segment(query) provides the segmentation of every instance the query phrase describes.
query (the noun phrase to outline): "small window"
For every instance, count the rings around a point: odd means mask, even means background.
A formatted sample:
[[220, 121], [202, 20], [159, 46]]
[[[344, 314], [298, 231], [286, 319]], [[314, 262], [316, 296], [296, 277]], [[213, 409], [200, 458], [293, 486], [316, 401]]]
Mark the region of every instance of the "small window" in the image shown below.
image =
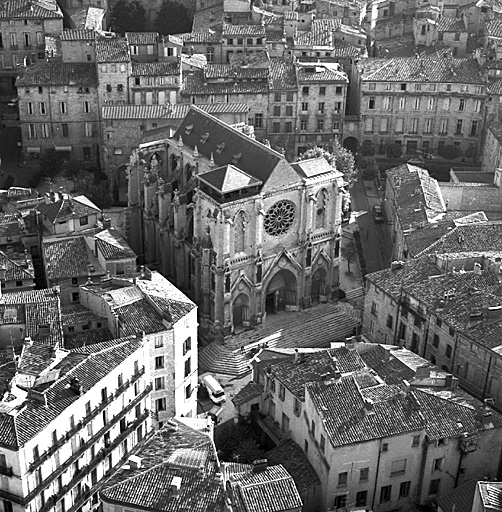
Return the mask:
[[72, 302], [78, 302], [79, 300], [79, 292], [74, 292], [71, 294], [72, 298]]
[[430, 495], [434, 495], [439, 493], [440, 485], [440, 480], [442, 479], [434, 479], [432, 480], [431, 480], [429, 493]]
[[348, 472], [343, 472], [338, 474], [338, 486], [345, 486], [347, 485], [348, 477]]
[[433, 471], [441, 471], [443, 470], [444, 462], [444, 458], [436, 458], [438, 459], [434, 459]]
[[385, 503], [390, 501], [391, 499], [391, 494], [392, 486], [388, 485], [386, 486], [381, 487], [380, 499], [380, 503]]
[[326, 95], [326, 88], [325, 86], [321, 86], [319, 89], [319, 95]]
[[360, 474], [359, 481], [361, 482], [368, 481], [369, 477], [369, 468], [364, 468], [360, 469]]
[[411, 482], [409, 481], [404, 481], [406, 482], [401, 482], [400, 487], [399, 494], [399, 498], [404, 498], [409, 496], [410, 492]]
[[161, 336], [156, 336], [154, 342], [155, 348], [159, 348], [163, 346], [163, 337]]
[[420, 435], [414, 435], [413, 438], [412, 447], [418, 447], [420, 443]]
[[17, 280], [16, 283], [16, 287], [22, 287], [23, 285], [23, 281], [21, 280]]
[[72, 286], [78, 286], [78, 277], [72, 277]]
[[446, 345], [445, 353], [446, 357], [451, 358], [452, 348], [450, 345]]
[[404, 474], [406, 470], [406, 459], [400, 459], [392, 462], [391, 469], [391, 476], [399, 475], [400, 474]]
[[164, 368], [164, 356], [159, 356], [155, 357], [155, 369], [159, 369]]
[[80, 218], [80, 225], [83, 226], [88, 224], [89, 223], [88, 216], [85, 216]]

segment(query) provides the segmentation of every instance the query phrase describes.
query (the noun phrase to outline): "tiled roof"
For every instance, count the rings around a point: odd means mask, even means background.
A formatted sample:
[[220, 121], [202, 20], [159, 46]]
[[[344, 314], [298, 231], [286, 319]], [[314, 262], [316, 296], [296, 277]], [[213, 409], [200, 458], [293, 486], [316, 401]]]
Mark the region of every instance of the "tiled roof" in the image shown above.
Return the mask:
[[[202, 512], [212, 511], [219, 512], [223, 509], [225, 501], [224, 482], [217, 479], [216, 474], [219, 470], [213, 443], [208, 436], [193, 429], [176, 420], [170, 420], [176, 429], [167, 426], [157, 432], [142, 446], [140, 454], [143, 466], [139, 469], [125, 468], [119, 471], [104, 485], [101, 495], [103, 501], [131, 507], [153, 509], [164, 512], [177, 512], [181, 511]], [[181, 477], [182, 483], [179, 495], [173, 496], [171, 485], [173, 477]]]
[[95, 266], [92, 275], [102, 275], [104, 272], [96, 258], [88, 246], [83, 236], [81, 237], [69, 238], [47, 241], [43, 241], [43, 254], [45, 262], [48, 279], [53, 280], [58, 280], [81, 276], [88, 276], [92, 269], [91, 265]]
[[96, 40], [96, 33], [94, 30], [84, 29], [64, 29], [60, 35], [61, 41], [77, 41]]
[[[103, 107], [102, 112], [103, 119], [184, 119], [190, 108], [190, 104], [176, 104], [174, 105], [127, 105], [107, 106]], [[249, 110], [247, 103], [212, 103], [210, 104], [198, 104], [197, 106], [202, 110], [211, 114], [232, 113], [247, 113]]]
[[72, 333], [68, 333], [64, 335], [64, 348], [75, 351], [80, 348], [103, 343], [103, 342], [113, 340], [115, 338], [110, 330], [106, 327], [102, 328], [96, 329], [91, 329], [83, 331], [76, 331]]
[[472, 508], [475, 491], [478, 484], [475, 480], [470, 480], [462, 484], [451, 491], [437, 498], [437, 502], [442, 512], [472, 512]]
[[253, 381], [249, 381], [232, 399], [232, 401], [235, 407], [238, 407], [257, 397], [261, 396], [264, 389], [261, 384]]
[[299, 66], [298, 71], [298, 80], [300, 83], [317, 82], [333, 82], [331, 81], [348, 83], [348, 79], [346, 73], [337, 70], [335, 66], [323, 65], [314, 65], [310, 66]]
[[266, 80], [269, 74], [268, 69], [260, 68], [242, 68], [230, 65], [231, 64], [208, 64], [204, 70], [205, 79], [229, 78], [238, 80], [261, 79]]
[[[181, 137], [184, 144], [191, 148], [197, 146], [199, 153], [209, 160], [212, 153], [216, 167], [222, 167], [233, 163], [235, 154], [241, 155], [236, 165], [239, 169], [265, 183], [275, 168], [283, 159], [282, 155], [243, 134], [197, 108], [192, 107], [173, 137], [176, 141]], [[217, 147], [224, 141], [225, 145], [222, 151], [217, 151]], [[203, 137], [208, 133], [209, 137]], [[204, 142], [200, 143], [202, 137]]]
[[67, 196], [58, 201], [52, 202], [38, 206], [39, 212], [53, 224], [60, 221], [77, 217], [77, 219], [88, 215], [97, 215], [101, 210], [97, 206], [84, 196], [77, 196], [73, 197]]
[[157, 32], [126, 32], [125, 37], [129, 45], [156, 45], [158, 41], [159, 35]]
[[384, 380], [386, 384], [399, 384], [404, 380], [412, 381], [416, 372], [393, 355], [398, 351], [389, 351], [381, 345], [377, 344], [367, 350], [361, 351], [361, 357], [367, 366], [375, 371], [380, 378]]
[[320, 485], [320, 480], [314, 468], [299, 445], [290, 439], [283, 442], [266, 454], [266, 457], [270, 464], [282, 464], [286, 470], [292, 477], [299, 492], [306, 491], [312, 487]]
[[218, 34], [211, 31], [200, 31], [198, 32], [194, 32], [183, 34], [180, 36], [182, 40], [185, 45], [189, 43], [213, 43], [217, 44], [221, 42], [221, 36]]
[[269, 85], [271, 90], [297, 90], [297, 82], [295, 66], [292, 62], [287, 62], [281, 58], [271, 58], [269, 66]]
[[272, 30], [266, 32], [266, 41], [269, 42], [279, 42], [284, 41], [284, 43], [286, 39], [283, 31], [274, 30]]
[[223, 24], [224, 11], [222, 2], [221, 4], [212, 5], [204, 9], [197, 9], [194, 15], [193, 24], [192, 28], [193, 32], [199, 32], [211, 30], [221, 31]]
[[96, 322], [103, 321], [103, 319], [90, 310], [79, 304], [70, 304], [62, 307], [61, 312], [62, 322], [63, 326], [71, 326], [83, 324], [90, 324]]
[[185, 75], [183, 78], [184, 84], [181, 92], [182, 96], [193, 95], [230, 94], [268, 94], [268, 83], [262, 81], [258, 82], [232, 82], [234, 81], [220, 83], [204, 82], [202, 72], [200, 71], [196, 71], [191, 75]]
[[475, 59], [443, 57], [439, 53], [434, 56], [427, 56], [418, 58], [410, 57], [383, 59], [370, 58], [360, 61], [357, 65], [363, 81], [420, 82], [447, 83], [469, 83], [483, 85], [485, 84], [479, 65]]
[[486, 32], [488, 37], [501, 38], [502, 38], [502, 20], [496, 19], [494, 20], [490, 20], [486, 25]]
[[140, 63], [132, 62], [132, 71], [131, 76], [178, 76], [180, 73], [180, 67], [179, 63], [165, 62], [156, 62]]
[[[47, 406], [32, 400], [25, 401], [20, 409], [16, 409], [11, 413], [0, 413], [0, 443], [15, 449], [23, 446], [52, 422], [57, 419], [64, 410], [80, 398], [69, 387], [69, 380], [76, 376], [86, 392], [101, 380], [113, 369], [128, 357], [140, 349], [142, 343], [142, 339], [117, 339], [112, 347], [89, 355], [72, 353], [68, 353], [51, 369], [60, 370], [60, 374], [55, 381], [45, 384], [38, 390], [47, 397]], [[38, 350], [35, 344], [32, 350]]]
[[101, 37], [96, 40], [96, 61], [99, 63], [114, 62], [112, 63], [121, 62], [129, 62], [130, 60], [129, 48], [126, 39], [114, 36], [115, 37], [109, 38]]
[[121, 332], [125, 335], [133, 335], [143, 331], [148, 334], [164, 331], [168, 328], [162, 323], [162, 319], [154, 307], [152, 307], [146, 299], [142, 299], [135, 302], [115, 309], [119, 316], [119, 321], [121, 325]]
[[484, 507], [484, 512], [498, 512], [502, 511], [502, 482], [478, 482], [477, 484], [483, 507]]
[[333, 33], [339, 30], [342, 22], [338, 19], [317, 19], [312, 22], [310, 31], [301, 32], [299, 31], [297, 36], [294, 39], [295, 46], [305, 46], [303, 45], [312, 46], [331, 46], [333, 39]]
[[43, 62], [33, 66], [27, 67], [19, 77], [16, 82], [17, 86], [61, 85], [74, 86], [96, 87], [99, 84], [95, 65], [91, 63], [73, 63], [51, 62]]
[[118, 232], [115, 228], [110, 228], [95, 235], [98, 250], [106, 260], [110, 260], [136, 258], [136, 256], [125, 240]]
[[9, 0], [0, 4], [0, 19], [49, 19], [58, 18], [62, 19], [63, 15], [60, 9], [55, 2], [50, 2], [22, 0]]
[[231, 471], [225, 471], [229, 482], [233, 490], [233, 500], [237, 510], [260, 512], [278, 512], [299, 509], [304, 505], [292, 478], [282, 465], [268, 466], [264, 471], [254, 472], [250, 464], [247, 472], [240, 471], [233, 473]]
[[365, 364], [355, 350], [348, 350], [344, 348], [314, 353], [303, 354], [304, 362], [296, 362], [294, 357], [288, 360], [271, 365], [271, 369], [272, 375], [286, 387], [298, 398], [303, 401], [305, 396], [305, 385], [308, 383], [325, 380], [323, 374], [329, 377], [334, 375], [336, 371], [343, 373], [351, 372], [364, 368]]
[[20, 262], [13, 259], [9, 257], [9, 255], [1, 251], [0, 252], [0, 268], [4, 268], [6, 270], [5, 277], [5, 281], [11, 281], [33, 279], [34, 277], [34, 270], [29, 268], [27, 265], [23, 266]]
[[265, 36], [265, 27], [261, 25], [234, 25], [225, 23], [223, 26], [223, 30], [222, 33], [224, 37], [235, 36]]
[[387, 170], [387, 179], [393, 189], [396, 215], [402, 230], [419, 226], [437, 219], [446, 212], [446, 207], [439, 186], [438, 181], [430, 176], [427, 170], [408, 164], [403, 165]]
[[429, 223], [422, 227], [405, 234], [405, 238], [409, 256], [413, 258], [424, 251], [450, 231], [455, 226], [454, 221], [449, 220], [432, 223]]
[[436, 26], [438, 32], [468, 32], [463, 21], [461, 18], [455, 18], [442, 16], [438, 21]]

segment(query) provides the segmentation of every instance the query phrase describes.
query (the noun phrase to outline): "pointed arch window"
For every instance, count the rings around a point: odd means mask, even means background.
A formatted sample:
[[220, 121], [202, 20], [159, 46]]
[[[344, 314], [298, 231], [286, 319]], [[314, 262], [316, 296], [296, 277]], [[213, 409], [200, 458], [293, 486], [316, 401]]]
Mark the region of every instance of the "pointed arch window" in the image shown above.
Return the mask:
[[175, 155], [173, 153], [171, 156], [171, 169], [172, 171], [176, 170], [178, 163], [178, 161]]
[[247, 223], [245, 214], [243, 211], [239, 211], [235, 217], [234, 222], [234, 251], [236, 254], [245, 251], [246, 227], [246, 223]]
[[187, 184], [190, 180], [192, 176], [192, 167], [188, 162], [185, 167], [186, 175], [186, 182]]
[[317, 195], [316, 202], [316, 208], [315, 225], [316, 229], [322, 228], [325, 226], [326, 216], [326, 212], [328, 200], [328, 194], [325, 189], [321, 189]]
[[309, 242], [307, 247], [306, 258], [306, 268], [311, 267], [312, 263], [312, 244], [313, 243]]

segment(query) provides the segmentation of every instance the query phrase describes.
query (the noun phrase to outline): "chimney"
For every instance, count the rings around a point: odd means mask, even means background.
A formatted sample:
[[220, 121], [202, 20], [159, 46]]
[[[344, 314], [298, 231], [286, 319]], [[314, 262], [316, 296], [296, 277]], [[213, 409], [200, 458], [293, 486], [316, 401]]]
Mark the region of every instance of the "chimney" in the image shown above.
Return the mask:
[[502, 319], [502, 307], [499, 303], [499, 305], [490, 307], [487, 308], [486, 313], [486, 322], [489, 323], [496, 322]]
[[83, 394], [83, 388], [77, 377], [72, 377], [70, 380], [70, 388], [75, 394], [80, 395], [79, 396]]
[[483, 314], [481, 311], [477, 311], [469, 314], [469, 327], [473, 327], [479, 324], [483, 321]]
[[300, 361], [300, 355], [298, 349], [295, 349], [294, 363], [295, 362], [297, 365]]
[[410, 384], [407, 380], [403, 380], [400, 385], [401, 391], [405, 394], [407, 395], [409, 393], [410, 389]]
[[400, 261], [393, 261], [391, 264], [391, 271], [394, 271], [402, 268], [404, 264], [404, 262]]
[[204, 465], [201, 464], [198, 469], [198, 477], [201, 481], [202, 480], [205, 478], [205, 469]]
[[445, 378], [445, 388], [451, 388], [453, 383], [453, 375], [451, 374], [447, 374]]
[[111, 228], [111, 219], [108, 217], [103, 217], [102, 222], [103, 228], [106, 229], [107, 229]]
[[180, 495], [182, 480], [182, 478], [178, 476], [174, 476], [171, 481], [171, 494], [173, 497], [177, 497]]
[[398, 343], [398, 347], [399, 349], [403, 349], [405, 345], [405, 341], [404, 339], [400, 339]]
[[257, 459], [259, 460], [254, 460], [252, 464], [252, 469], [253, 473], [257, 473], [266, 471], [268, 464], [268, 463], [267, 459]]
[[131, 470], [140, 469], [142, 466], [142, 460], [139, 456], [133, 455], [129, 457], [129, 466]]
[[490, 411], [486, 411], [482, 413], [482, 418], [483, 426], [485, 429], [489, 429], [494, 428], [492, 413], [491, 409]]
[[355, 337], [353, 336], [351, 337], [346, 339], [345, 342], [345, 348], [348, 350], [354, 350], [355, 348]]
[[426, 366], [417, 367], [415, 371], [415, 379], [418, 380], [429, 379], [430, 377], [430, 373], [431, 369], [430, 366], [424, 365]]
[[28, 336], [24, 338], [23, 345], [28, 348], [29, 346], [30, 348], [33, 344], [33, 341], [31, 337]]
[[374, 410], [374, 406], [372, 402], [368, 400], [365, 399], [364, 402], [364, 410], [366, 415], [371, 415], [375, 414]]

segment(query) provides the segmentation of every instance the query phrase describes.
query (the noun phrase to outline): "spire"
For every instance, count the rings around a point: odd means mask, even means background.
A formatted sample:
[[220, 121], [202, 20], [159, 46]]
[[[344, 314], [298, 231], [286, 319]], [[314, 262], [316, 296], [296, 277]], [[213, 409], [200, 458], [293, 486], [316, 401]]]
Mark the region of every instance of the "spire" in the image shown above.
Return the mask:
[[183, 141], [181, 135], [179, 137], [178, 143], [178, 147], [183, 147], [184, 143], [183, 145]]
[[200, 155], [198, 151], [197, 145], [194, 146], [193, 157], [197, 159], [198, 157], [199, 159]]
[[211, 152], [210, 162], [209, 163], [209, 167], [212, 168], [215, 166], [214, 155], [213, 157], [213, 152]]
[[206, 234], [202, 241], [202, 247], [206, 249], [212, 249], [213, 246], [212, 241], [210, 234], [210, 228], [208, 225], [206, 228]]

